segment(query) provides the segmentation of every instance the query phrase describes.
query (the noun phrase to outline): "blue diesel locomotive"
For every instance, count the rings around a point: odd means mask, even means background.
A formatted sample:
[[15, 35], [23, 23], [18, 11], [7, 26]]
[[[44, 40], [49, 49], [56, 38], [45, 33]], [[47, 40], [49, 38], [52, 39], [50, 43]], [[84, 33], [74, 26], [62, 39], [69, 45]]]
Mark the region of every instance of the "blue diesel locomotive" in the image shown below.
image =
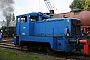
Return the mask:
[[14, 38], [14, 45], [17, 45], [21, 47], [22, 48], [24, 47], [22, 46], [27, 46], [27, 48], [31, 50], [32, 48], [36, 48], [40, 49], [42, 48], [46, 49], [49, 53], [51, 53], [55, 51], [59, 51], [64, 50], [62, 51], [68, 52], [72, 51], [72, 50], [77, 48], [77, 44], [78, 46], [81, 42], [83, 46], [84, 43], [87, 43], [87, 40], [83, 40], [82, 35], [80, 27], [80, 20], [79, 20], [75, 18], [51, 18], [48, 16], [40, 12], [33, 12], [31, 13], [25, 14], [16, 16], [16, 36]]

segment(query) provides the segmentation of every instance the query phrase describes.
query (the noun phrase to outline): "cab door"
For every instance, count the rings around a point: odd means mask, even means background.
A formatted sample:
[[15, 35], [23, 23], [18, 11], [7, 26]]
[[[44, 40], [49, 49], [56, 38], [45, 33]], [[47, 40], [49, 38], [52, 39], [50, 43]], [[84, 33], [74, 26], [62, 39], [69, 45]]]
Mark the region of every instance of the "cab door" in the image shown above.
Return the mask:
[[16, 16], [16, 35], [20, 35], [20, 16]]
[[29, 35], [29, 25], [28, 16], [23, 16], [21, 17], [20, 28], [20, 35]]

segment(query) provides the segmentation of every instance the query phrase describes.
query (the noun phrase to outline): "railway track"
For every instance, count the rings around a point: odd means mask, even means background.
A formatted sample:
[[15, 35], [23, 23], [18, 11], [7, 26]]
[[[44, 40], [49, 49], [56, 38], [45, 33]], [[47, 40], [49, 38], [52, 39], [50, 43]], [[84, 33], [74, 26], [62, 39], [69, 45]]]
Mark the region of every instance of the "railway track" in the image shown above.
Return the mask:
[[[36, 53], [44, 55], [46, 55], [50, 56], [55, 57], [60, 60], [90, 60], [90, 56], [84, 55], [85, 54], [75, 53], [71, 52], [70, 54], [72, 55], [67, 54], [69, 53], [61, 52], [56, 52], [53, 54], [49, 54], [45, 51], [34, 50], [36, 51], [32, 50], [34, 51], [30, 52], [31, 53]], [[1, 42], [0, 45], [1, 48], [11, 49], [14, 50], [12, 49], [16, 50], [21, 51], [20, 47], [16, 47], [14, 44], [13, 39], [8, 39], [10, 40], [3, 40], [2, 44]], [[23, 51], [24, 52], [28, 52], [29, 53], [28, 51], [25, 47]]]
[[5, 42], [14, 42], [13, 38], [3, 38], [2, 40], [3, 44]]
[[2, 48], [15, 49], [20, 50], [20, 48], [19, 47], [15, 47], [13, 40], [13, 39], [9, 40], [3, 40], [1, 44], [0, 42], [0, 47]]

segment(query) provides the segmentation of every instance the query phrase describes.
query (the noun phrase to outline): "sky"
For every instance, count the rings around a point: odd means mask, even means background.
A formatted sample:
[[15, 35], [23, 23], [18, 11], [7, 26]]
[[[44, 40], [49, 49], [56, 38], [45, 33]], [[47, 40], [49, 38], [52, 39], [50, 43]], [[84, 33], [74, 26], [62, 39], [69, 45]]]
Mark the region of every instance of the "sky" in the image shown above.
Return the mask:
[[[44, 12], [49, 12], [45, 3], [44, 0], [15, 0], [15, 2], [13, 6], [14, 6], [14, 12], [15, 16], [28, 13], [35, 12], [41, 12], [46, 13]], [[52, 6], [55, 7], [55, 13], [62, 13], [69, 12], [71, 9], [70, 10], [69, 6], [73, 0], [50, 0]], [[0, 20], [6, 19], [3, 17], [1, 10], [0, 12]]]

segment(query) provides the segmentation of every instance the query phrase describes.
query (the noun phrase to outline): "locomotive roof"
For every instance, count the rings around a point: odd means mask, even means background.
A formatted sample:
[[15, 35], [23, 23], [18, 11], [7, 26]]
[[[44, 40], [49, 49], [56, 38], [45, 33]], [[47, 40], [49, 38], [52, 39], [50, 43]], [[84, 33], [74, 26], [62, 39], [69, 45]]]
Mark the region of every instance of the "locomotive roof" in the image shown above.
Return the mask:
[[72, 20], [70, 19], [75, 20], [80, 20], [76, 18], [52, 18], [50, 19], [46, 19], [46, 21], [58, 20]]
[[49, 18], [51, 17], [47, 15], [40, 12], [33, 12], [31, 13], [30, 13], [19, 15], [16, 17], [23, 16], [30, 15], [34, 16], [43, 15], [41, 16]]

